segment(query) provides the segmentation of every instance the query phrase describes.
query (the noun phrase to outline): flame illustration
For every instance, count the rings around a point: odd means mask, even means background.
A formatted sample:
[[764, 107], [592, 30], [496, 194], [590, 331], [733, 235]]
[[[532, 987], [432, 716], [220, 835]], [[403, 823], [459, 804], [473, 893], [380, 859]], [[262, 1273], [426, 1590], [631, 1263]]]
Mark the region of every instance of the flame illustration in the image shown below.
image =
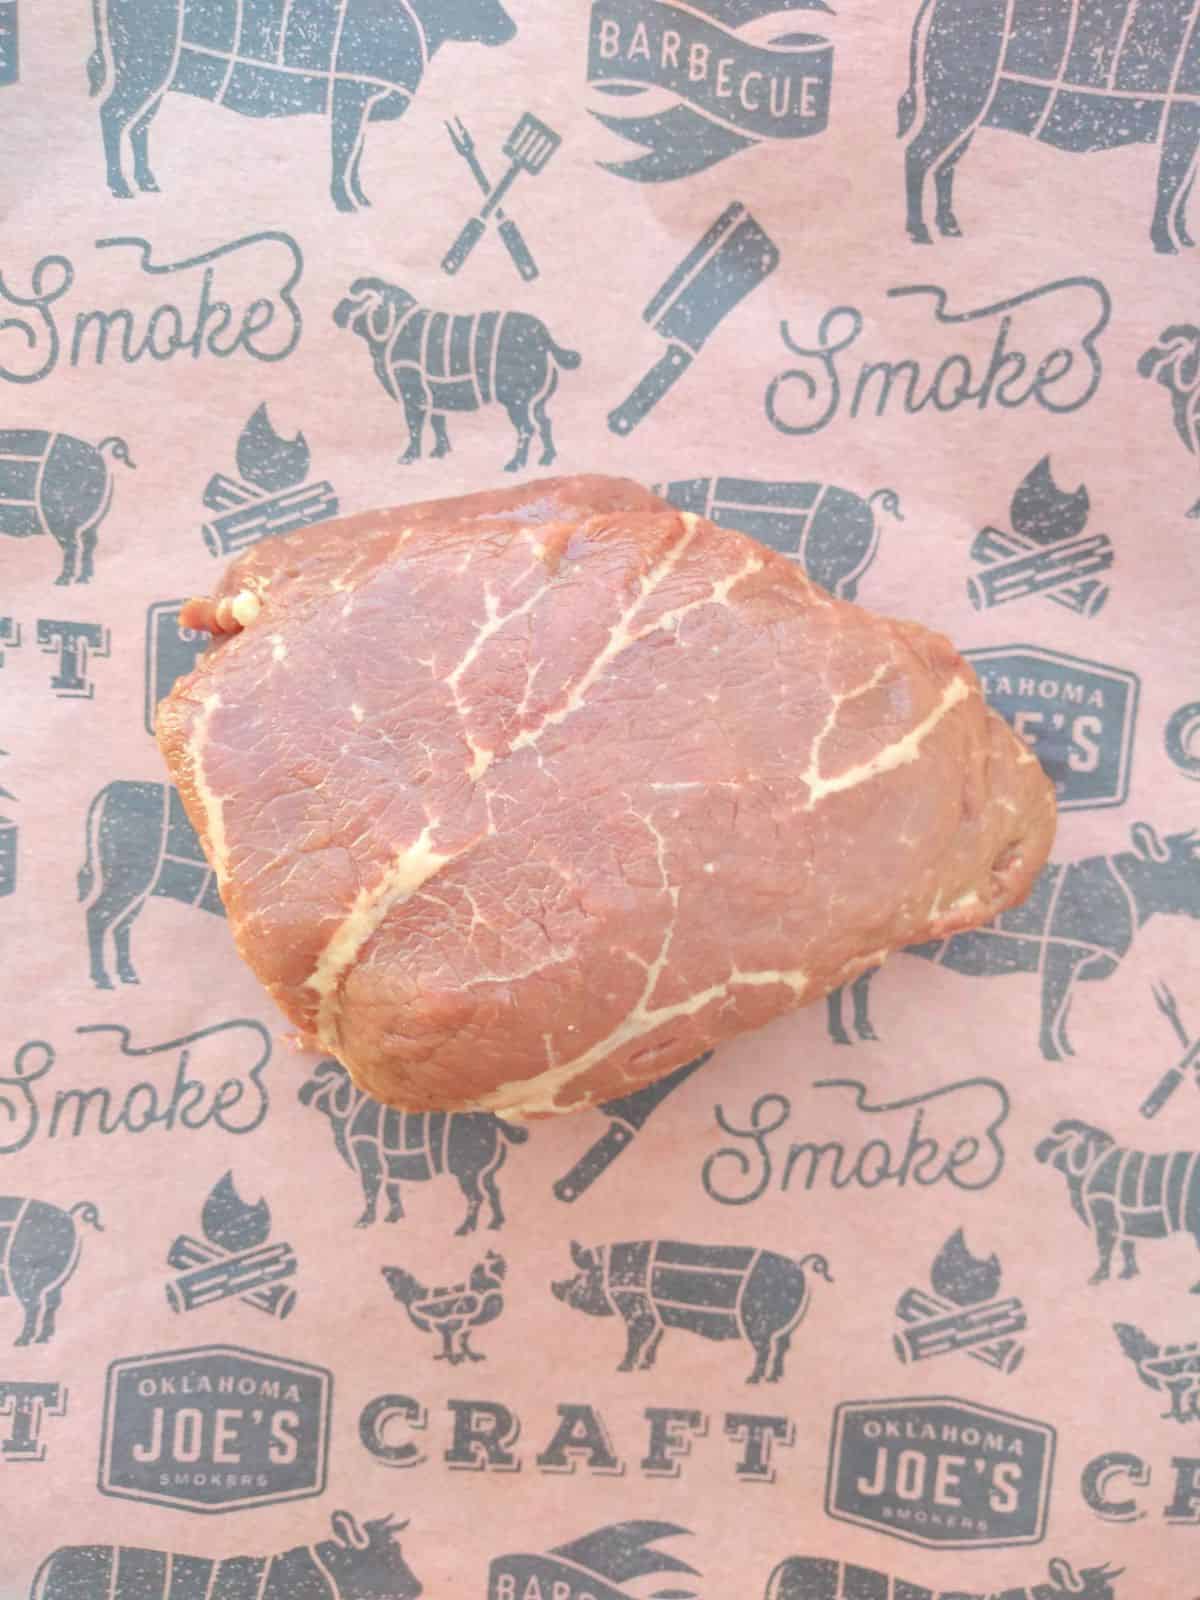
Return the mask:
[[212, 1189], [202, 1209], [201, 1221], [204, 1234], [211, 1243], [226, 1252], [236, 1252], [254, 1248], [267, 1240], [271, 1225], [270, 1210], [264, 1198], [251, 1205], [240, 1199], [234, 1186], [231, 1172], [227, 1172]]
[[255, 410], [239, 437], [236, 453], [238, 471], [243, 479], [270, 493], [293, 487], [301, 483], [309, 470], [311, 458], [307, 442], [302, 432], [298, 432], [294, 439], [288, 440], [277, 434], [271, 426], [265, 402]]
[[930, 1271], [930, 1283], [935, 1294], [958, 1305], [964, 1306], [984, 1302], [998, 1295], [1001, 1279], [1001, 1264], [995, 1254], [983, 1259], [974, 1257], [967, 1248], [963, 1231], [960, 1227], [950, 1237], [935, 1258]]
[[1086, 487], [1082, 484], [1073, 492], [1062, 491], [1057, 487], [1051, 471], [1050, 458], [1046, 456], [1030, 471], [1014, 493], [1010, 510], [1012, 530], [1039, 545], [1046, 545], [1077, 536], [1086, 524], [1090, 508], [1090, 501]]

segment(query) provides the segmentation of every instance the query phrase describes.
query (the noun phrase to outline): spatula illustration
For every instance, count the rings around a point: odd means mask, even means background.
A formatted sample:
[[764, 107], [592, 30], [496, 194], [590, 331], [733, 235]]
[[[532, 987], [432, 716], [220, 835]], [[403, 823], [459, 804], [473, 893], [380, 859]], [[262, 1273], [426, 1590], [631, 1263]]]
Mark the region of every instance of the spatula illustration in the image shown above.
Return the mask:
[[503, 147], [503, 152], [509, 159], [509, 167], [492, 188], [479, 212], [466, 223], [442, 263], [443, 269], [452, 274], [459, 270], [485, 232], [489, 218], [500, 206], [509, 188], [522, 171], [535, 175], [541, 172], [561, 142], [561, 136], [534, 116], [526, 112], [519, 120]]

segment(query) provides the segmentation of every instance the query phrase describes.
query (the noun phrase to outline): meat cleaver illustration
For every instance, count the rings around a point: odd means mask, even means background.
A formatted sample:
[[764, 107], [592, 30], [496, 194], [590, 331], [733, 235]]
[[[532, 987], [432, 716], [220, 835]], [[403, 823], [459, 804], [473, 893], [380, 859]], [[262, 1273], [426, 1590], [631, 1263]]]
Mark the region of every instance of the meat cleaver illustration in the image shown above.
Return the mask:
[[608, 415], [610, 430], [625, 436], [642, 420], [683, 374], [724, 317], [773, 271], [779, 262], [779, 249], [740, 202], [731, 203], [648, 303], [642, 318], [669, 342], [666, 351], [622, 404]]
[[666, 1097], [712, 1057], [709, 1051], [655, 1082], [626, 1096], [600, 1104], [596, 1109], [611, 1118], [609, 1127], [582, 1156], [564, 1177], [554, 1183], [553, 1192], [560, 1201], [571, 1202], [591, 1186], [629, 1145], [643, 1125]]

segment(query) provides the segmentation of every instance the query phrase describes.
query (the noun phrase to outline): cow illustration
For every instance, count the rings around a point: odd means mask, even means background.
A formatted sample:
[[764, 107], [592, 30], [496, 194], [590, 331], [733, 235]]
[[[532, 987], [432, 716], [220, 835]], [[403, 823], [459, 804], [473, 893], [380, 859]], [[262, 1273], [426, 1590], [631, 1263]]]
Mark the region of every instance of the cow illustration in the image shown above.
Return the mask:
[[1200, 150], [1200, 21], [1193, 0], [923, 0], [911, 35], [910, 84], [897, 105], [901, 138], [921, 119], [906, 148], [907, 229], [913, 242], [930, 243], [924, 210], [927, 179], [934, 175], [937, 226], [943, 237], [961, 235], [952, 200], [955, 170], [979, 128], [999, 128], [1028, 136], [1070, 152], [1091, 152], [1139, 143], [1161, 145], [1151, 239], [1157, 252], [1172, 253], [1194, 242], [1187, 232], [1185, 213]]
[[0, 429], [0, 534], [22, 538], [43, 535], [54, 537], [63, 552], [63, 563], [55, 584], [86, 583], [94, 578], [94, 560], [99, 530], [113, 497], [112, 461], [133, 469], [135, 465], [126, 442], [114, 434], [93, 445], [72, 435], [45, 429]]
[[[1156, 380], [1170, 394], [1175, 431], [1186, 449], [1194, 456], [1200, 454], [1200, 327], [1192, 324], [1174, 324], [1163, 329], [1156, 342], [1141, 355], [1136, 368], [1140, 376]], [[1189, 518], [1200, 518], [1200, 499], [1186, 512]]]
[[[1146, 1153], [1120, 1147], [1108, 1133], [1084, 1121], [1070, 1119], [1057, 1122], [1051, 1134], [1036, 1145], [1036, 1160], [1051, 1165], [1065, 1176], [1073, 1210], [1096, 1237], [1100, 1263], [1088, 1282], [1097, 1284], [1109, 1279], [1114, 1245], [1120, 1245], [1123, 1262], [1120, 1278], [1137, 1277], [1136, 1247], [1139, 1240], [1166, 1238], [1175, 1233], [1190, 1233], [1200, 1249], [1200, 1152]], [[1200, 1281], [1191, 1290], [1200, 1294]]]
[[355, 1226], [364, 1227], [376, 1223], [380, 1190], [386, 1190], [388, 1210], [384, 1220], [392, 1223], [404, 1217], [400, 1186], [405, 1182], [422, 1182], [447, 1173], [457, 1180], [468, 1204], [467, 1216], [455, 1231], [460, 1236], [475, 1231], [485, 1191], [490, 1204], [490, 1228], [500, 1228], [505, 1220], [496, 1180], [508, 1154], [508, 1143], [525, 1143], [528, 1132], [486, 1112], [408, 1112], [382, 1105], [357, 1088], [341, 1064], [328, 1058], [320, 1062], [298, 1093], [301, 1101], [328, 1116], [340, 1156], [360, 1178], [366, 1205]]
[[581, 364], [580, 354], [557, 344], [543, 321], [527, 313], [517, 311], [454, 315], [422, 308], [407, 290], [376, 277], [358, 278], [334, 311], [334, 323], [363, 337], [371, 353], [377, 378], [391, 399], [403, 405], [410, 444], [399, 459], [405, 464], [421, 459], [423, 426], [430, 417], [435, 441], [432, 457], [441, 458], [451, 450], [445, 422], [446, 411], [476, 411], [493, 402], [504, 406], [517, 432], [516, 451], [504, 468], [511, 473], [525, 468], [535, 423], [543, 446], [539, 464], [548, 467], [557, 457], [547, 405], [557, 389], [560, 369], [574, 370]]
[[[1132, 824], [1133, 850], [1049, 865], [1037, 880], [1027, 902], [1000, 915], [992, 924], [939, 941], [907, 947], [906, 952], [970, 976], [1040, 973], [1042, 987], [1040, 1045], [1044, 1058], [1055, 1062], [1074, 1053], [1067, 1037], [1067, 1022], [1075, 982], [1102, 980], [1115, 972], [1141, 927], [1156, 913], [1200, 918], [1200, 829], [1160, 837], [1148, 822]], [[854, 1029], [860, 1039], [876, 1039], [869, 1014], [870, 971], [850, 984]], [[828, 995], [828, 1027], [835, 1043], [851, 1043], [843, 1019], [844, 987]]]
[[123, 143], [128, 134], [135, 182], [141, 192], [158, 192], [147, 149], [150, 127], [168, 91], [178, 90], [256, 118], [319, 114], [329, 117], [332, 158], [331, 193], [338, 210], [348, 212], [369, 204], [359, 178], [367, 122], [396, 120], [406, 112], [435, 53], [448, 41], [500, 46], [515, 36], [515, 24], [497, 0], [287, 0], [94, 0], [97, 45], [87, 64], [92, 96], [108, 88], [99, 110], [110, 191], [121, 199], [135, 194], [127, 180]]
[[643, 1240], [584, 1248], [573, 1240], [569, 1250], [577, 1272], [572, 1278], [551, 1283], [552, 1294], [567, 1305], [593, 1316], [619, 1315], [626, 1324], [627, 1346], [618, 1371], [652, 1370], [666, 1328], [683, 1328], [711, 1340], [744, 1339], [754, 1347], [756, 1359], [748, 1383], [780, 1381], [792, 1335], [807, 1312], [811, 1289], [807, 1273], [833, 1282], [826, 1257], [813, 1253], [797, 1259], [750, 1247]]
[[701, 478], [657, 484], [654, 490], [682, 510], [705, 516], [723, 527], [734, 528], [796, 561], [812, 580], [840, 599], [857, 600], [859, 582], [876, 558], [881, 534], [880, 515], [904, 522], [897, 493], [885, 487], [866, 497], [830, 483], [728, 478]]
[[98, 863], [101, 888], [87, 906], [86, 917], [92, 982], [99, 988], [113, 988], [105, 962], [106, 938], [111, 930], [120, 982], [135, 985], [139, 980], [131, 961], [130, 942], [132, 924], [150, 896], [170, 898], [224, 916], [215, 877], [175, 788], [164, 783], [115, 779], [97, 792], [90, 805], [85, 828], [85, 861], [78, 875], [78, 896], [81, 901], [93, 893]]
[[769, 1578], [765, 1600], [858, 1600], [870, 1596], [874, 1600], [1117, 1600], [1114, 1582], [1125, 1570], [1106, 1566], [1081, 1568], [1077, 1573], [1069, 1562], [1059, 1556], [1048, 1561], [1049, 1580], [1026, 1587], [1004, 1589], [1002, 1596], [994, 1591], [933, 1590], [853, 1563], [825, 1558], [800, 1556], [787, 1558], [776, 1567]]
[[14, 1342], [17, 1346], [46, 1343], [53, 1337], [64, 1288], [77, 1267], [82, 1243], [79, 1229], [83, 1224], [103, 1232], [96, 1205], [85, 1201], [66, 1209], [27, 1197], [0, 1196], [0, 1296], [10, 1295], [20, 1301], [25, 1311], [24, 1326]]
[[416, 1600], [423, 1588], [403, 1558], [399, 1536], [408, 1522], [396, 1524], [390, 1516], [361, 1523], [349, 1512], [335, 1511], [331, 1518], [333, 1537], [269, 1556], [195, 1557], [146, 1548], [106, 1545], [61, 1546], [43, 1561], [33, 1581], [30, 1600], [155, 1600], [201, 1600], [207, 1598], [253, 1596], [257, 1600]]

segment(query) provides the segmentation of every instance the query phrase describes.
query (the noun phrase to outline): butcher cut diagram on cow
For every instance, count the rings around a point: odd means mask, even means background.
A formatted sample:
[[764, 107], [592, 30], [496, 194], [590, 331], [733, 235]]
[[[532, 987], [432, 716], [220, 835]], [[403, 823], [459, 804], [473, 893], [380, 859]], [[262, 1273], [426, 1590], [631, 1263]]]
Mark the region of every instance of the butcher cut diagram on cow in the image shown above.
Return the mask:
[[84, 1200], [67, 1209], [29, 1197], [5, 1196], [0, 1197], [0, 1297], [12, 1296], [25, 1310], [23, 1326], [14, 1343], [19, 1346], [47, 1343], [53, 1337], [65, 1287], [78, 1266], [82, 1245], [81, 1227], [86, 1226], [104, 1232], [96, 1205]]
[[[1153, 915], [1172, 915], [1200, 922], [1200, 828], [1161, 836], [1151, 824], [1139, 821], [1131, 826], [1133, 849], [1046, 866], [1026, 902], [983, 927], [942, 940], [907, 947], [905, 952], [969, 976], [1038, 975], [1041, 991], [1040, 1049], [1045, 1060], [1058, 1061], [1074, 1054], [1066, 1029], [1076, 983], [1102, 980], [1114, 974], [1138, 932]], [[848, 985], [853, 1007], [853, 1029], [860, 1040], [876, 1039], [868, 1011], [872, 970]], [[851, 1043], [844, 1017], [845, 988], [833, 991], [827, 999], [829, 1034], [836, 1043]]]
[[85, 859], [78, 875], [78, 897], [87, 902], [86, 921], [92, 982], [101, 989], [113, 988], [106, 960], [110, 933], [115, 953], [118, 979], [128, 985], [139, 981], [131, 956], [131, 927], [149, 897], [165, 897], [224, 916], [215, 876], [175, 788], [162, 782], [114, 780], [97, 792], [89, 807], [85, 828]]
[[115, 197], [131, 199], [127, 148], [138, 192], [157, 192], [159, 187], [149, 163], [149, 131], [168, 91], [180, 91], [257, 119], [319, 114], [329, 119], [332, 159], [331, 192], [336, 208], [347, 213], [370, 204], [361, 185], [361, 167], [367, 124], [403, 117], [437, 51], [446, 43], [504, 44], [516, 34], [515, 24], [498, 0], [402, 0], [383, 6], [376, 0], [95, 0], [96, 46], [87, 64], [91, 92], [98, 97], [109, 188]]
[[489, 1228], [501, 1228], [505, 1219], [496, 1178], [507, 1157], [509, 1144], [522, 1144], [529, 1138], [528, 1131], [485, 1112], [407, 1112], [379, 1103], [357, 1088], [344, 1068], [331, 1058], [321, 1061], [299, 1091], [299, 1100], [329, 1118], [339, 1156], [359, 1176], [366, 1205], [355, 1226], [364, 1227], [376, 1223], [380, 1194], [387, 1193], [386, 1223], [403, 1219], [402, 1183], [428, 1181], [443, 1174], [454, 1176], [467, 1202], [467, 1214], [455, 1233], [461, 1236], [475, 1231], [485, 1194], [490, 1208]]
[[125, 440], [113, 434], [94, 445], [69, 434], [47, 429], [0, 428], [0, 534], [23, 539], [48, 534], [62, 550], [62, 565], [56, 585], [92, 582], [99, 529], [111, 505], [114, 487], [112, 463], [135, 467]]
[[403, 1557], [399, 1536], [409, 1524], [388, 1516], [359, 1523], [354, 1514], [341, 1510], [331, 1513], [332, 1536], [270, 1555], [217, 1558], [173, 1553], [157, 1549], [103, 1544], [60, 1546], [43, 1560], [32, 1583], [31, 1600], [157, 1600], [213, 1600], [226, 1596], [258, 1600], [417, 1600], [423, 1588]]
[[[1190, 1234], [1200, 1250], [1200, 1151], [1149, 1153], [1120, 1146], [1106, 1131], [1079, 1119], [1064, 1119], [1036, 1146], [1036, 1159], [1063, 1174], [1073, 1210], [1095, 1237], [1100, 1262], [1088, 1282], [1096, 1286], [1110, 1278], [1114, 1249], [1119, 1246], [1122, 1258], [1121, 1279], [1138, 1277], [1137, 1246], [1141, 1241], [1167, 1238], [1176, 1233]], [[1200, 1281], [1190, 1291], [1200, 1293]]]
[[858, 1600], [876, 1596], [880, 1600], [1116, 1600], [1115, 1583], [1125, 1570], [1107, 1564], [1076, 1569], [1066, 1558], [1054, 1557], [1048, 1561], [1048, 1580], [998, 1591], [935, 1590], [883, 1572], [833, 1558], [793, 1556], [782, 1561], [770, 1575], [764, 1600]]
[[421, 459], [424, 425], [430, 420], [434, 437], [433, 459], [445, 456], [451, 449], [444, 415], [449, 411], [476, 411], [492, 403], [503, 405], [517, 433], [516, 449], [503, 470], [513, 472], [524, 469], [536, 426], [542, 447], [539, 464], [548, 467], [557, 457], [548, 405], [558, 386], [560, 371], [579, 368], [581, 355], [558, 344], [542, 320], [522, 311], [451, 314], [422, 307], [407, 290], [374, 276], [356, 279], [334, 311], [335, 324], [356, 334], [368, 345], [377, 379], [390, 399], [403, 406], [410, 442], [399, 459], [403, 465]]
[[931, 242], [925, 212], [928, 183], [933, 178], [938, 232], [956, 238], [962, 231], [954, 207], [954, 172], [980, 129], [1003, 129], [1079, 154], [1137, 144], [1159, 145], [1157, 193], [1150, 233], [1155, 250], [1165, 254], [1193, 244], [1185, 218], [1200, 149], [1200, 17], [1192, 0], [922, 0], [912, 31], [909, 85], [898, 104], [899, 136], [911, 135], [905, 154], [908, 234], [915, 243]]
[[551, 1284], [556, 1299], [591, 1316], [620, 1316], [626, 1327], [626, 1350], [618, 1371], [652, 1370], [666, 1329], [685, 1329], [711, 1341], [746, 1340], [756, 1352], [748, 1383], [780, 1381], [793, 1334], [807, 1313], [812, 1290], [811, 1277], [834, 1282], [825, 1256], [813, 1253], [797, 1258], [747, 1246], [703, 1245], [666, 1240], [639, 1240], [585, 1248], [573, 1241], [570, 1247], [575, 1276]]

